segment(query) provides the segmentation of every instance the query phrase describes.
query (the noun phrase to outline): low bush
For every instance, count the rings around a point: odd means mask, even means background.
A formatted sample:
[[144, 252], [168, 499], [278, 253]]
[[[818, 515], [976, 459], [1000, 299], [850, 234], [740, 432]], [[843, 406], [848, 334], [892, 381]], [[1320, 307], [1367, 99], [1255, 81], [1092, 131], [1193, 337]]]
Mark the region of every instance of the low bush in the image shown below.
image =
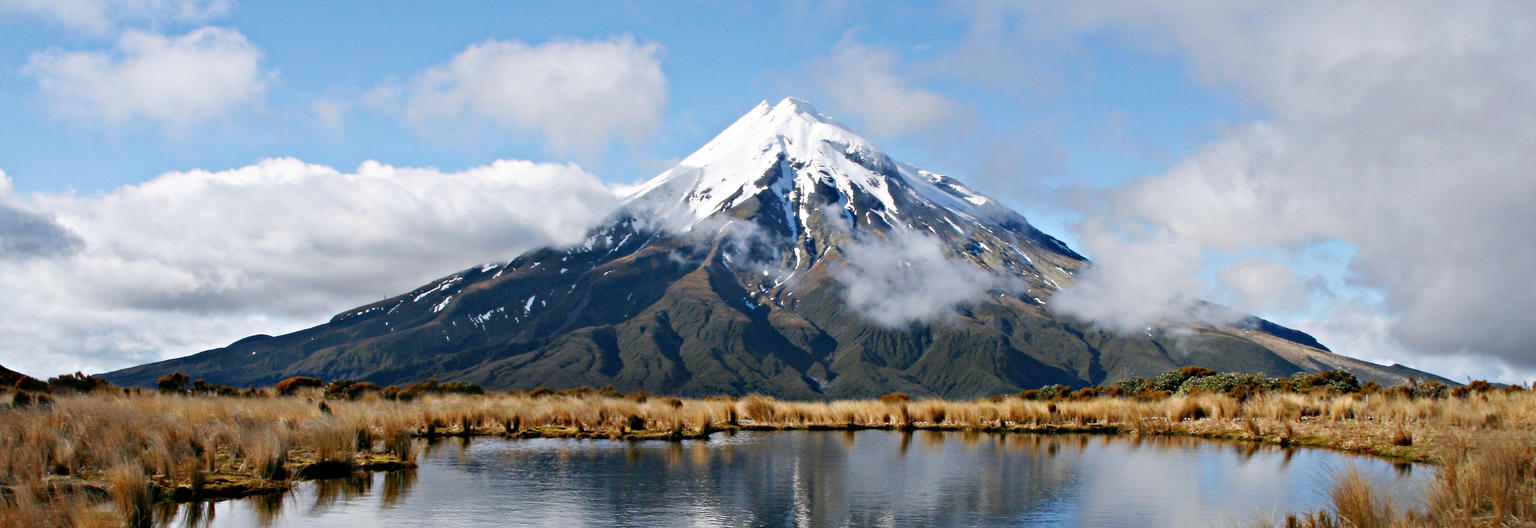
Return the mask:
[[300, 376], [295, 376], [283, 380], [277, 383], [274, 388], [280, 395], [292, 395], [302, 388], [324, 388], [324, 384], [319, 378]]

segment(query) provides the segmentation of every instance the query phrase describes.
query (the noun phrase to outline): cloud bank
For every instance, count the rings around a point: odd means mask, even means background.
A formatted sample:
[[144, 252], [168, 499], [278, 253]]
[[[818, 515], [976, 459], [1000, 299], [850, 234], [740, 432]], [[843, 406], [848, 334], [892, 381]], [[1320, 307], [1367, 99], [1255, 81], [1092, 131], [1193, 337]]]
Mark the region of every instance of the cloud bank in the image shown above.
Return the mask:
[[[1536, 224], [1529, 205], [1536, 197], [1536, 66], [1528, 55], [1536, 46], [1536, 29], [1522, 22], [1536, 15], [1536, 7], [1525, 3], [1487, 3], [1473, 6], [1415, 2], [1343, 5], [1327, 2], [1237, 4], [1198, 8], [1175, 3], [1089, 3], [1054, 11], [1035, 9], [1081, 32], [1107, 27], [1128, 28], [1147, 46], [1179, 54], [1199, 78], [1260, 104], [1271, 116], [1262, 122], [1230, 127], [1221, 137], [1168, 171], [1102, 195], [1103, 207], [1081, 226], [1082, 241], [1097, 263], [1056, 305], [1064, 311], [1122, 326], [1162, 314], [1116, 311], [1122, 305], [1168, 306], [1186, 302], [1163, 284], [1182, 283], [1201, 292], [1189, 279], [1218, 256], [1258, 249], [1293, 255], [1321, 241], [1341, 240], [1356, 250], [1348, 268], [1355, 284], [1381, 293], [1379, 300], [1354, 299], [1335, 307], [1336, 318], [1302, 324], [1341, 350], [1362, 357], [1391, 357], [1456, 374], [1451, 353], [1493, 358], [1513, 369], [1536, 369], [1536, 289], [1521, 287], [1536, 264]], [[1248, 270], [1222, 272], [1229, 287], [1253, 282]], [[1361, 344], [1348, 327], [1380, 339]]]
[[[0, 233], [7, 249], [0, 261], [0, 285], [9, 295], [0, 310], [0, 341], [7, 343], [5, 366], [42, 376], [70, 370], [101, 371], [221, 346], [248, 334], [290, 331], [321, 322], [341, 309], [399, 293], [466, 264], [506, 260], [535, 246], [572, 242], [618, 203], [607, 186], [575, 165], [506, 160], [457, 172], [387, 166], [370, 160], [350, 173], [293, 159], [274, 159], [231, 170], [174, 172], [100, 195], [40, 194], [22, 197], [0, 192]], [[28, 220], [18, 223], [7, 220], [8, 211], [24, 211]]]

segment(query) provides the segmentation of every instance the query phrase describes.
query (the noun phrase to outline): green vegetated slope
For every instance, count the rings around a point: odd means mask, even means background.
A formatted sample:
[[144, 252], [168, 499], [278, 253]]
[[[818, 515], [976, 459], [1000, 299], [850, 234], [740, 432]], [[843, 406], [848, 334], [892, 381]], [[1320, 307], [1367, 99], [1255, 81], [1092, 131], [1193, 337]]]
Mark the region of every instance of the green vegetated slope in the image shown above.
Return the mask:
[[[1273, 336], [1259, 329], [1183, 327], [1130, 336], [1095, 330], [1090, 325], [1056, 316], [1040, 306], [1005, 296], [962, 308], [956, 317], [898, 329], [875, 326], [843, 305], [838, 284], [823, 273], [834, 261], [821, 263], [793, 291], [752, 293], [724, 260], [719, 247], [653, 233], [630, 232], [622, 244], [529, 253], [502, 268], [471, 268], [407, 294], [340, 314], [326, 324], [284, 336], [257, 336], [196, 355], [108, 373], [106, 378], [123, 385], [149, 385], [165, 372], [180, 371], [212, 383], [231, 385], [269, 384], [296, 375], [397, 384], [424, 380], [467, 381], [492, 389], [613, 385], [617, 390], [692, 395], [763, 393], [788, 398], [854, 398], [893, 392], [967, 398], [1019, 391], [1048, 384], [1091, 385], [1126, 377], [1149, 376], [1187, 364], [1277, 376], [1344, 366], [1363, 378], [1394, 382], [1406, 376], [1433, 379], [1425, 373], [1368, 364]], [[1255, 339], [1255, 334], [1300, 352], [1312, 362], [1289, 359]]]

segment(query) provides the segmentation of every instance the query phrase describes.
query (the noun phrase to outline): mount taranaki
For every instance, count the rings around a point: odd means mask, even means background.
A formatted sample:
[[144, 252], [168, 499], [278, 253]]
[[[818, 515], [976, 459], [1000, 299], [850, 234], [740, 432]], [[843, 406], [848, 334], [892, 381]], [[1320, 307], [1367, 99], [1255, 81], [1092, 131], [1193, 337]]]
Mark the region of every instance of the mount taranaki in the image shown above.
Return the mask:
[[801, 101], [788, 98], [776, 105], [760, 104], [696, 152], [639, 188], [607, 221], [576, 246], [538, 248], [504, 263], [471, 267], [396, 297], [343, 312], [324, 324], [282, 336], [254, 335], [223, 348], [103, 374], [118, 385], [148, 385], [172, 370], [224, 385], [269, 384], [294, 375], [395, 384], [426, 380], [466, 381], [492, 389], [613, 385], [617, 390], [689, 395], [762, 393], [787, 398], [866, 397], [894, 391], [957, 398], [980, 397], [1058, 383], [1081, 386], [1158, 373], [1186, 365], [1278, 375], [1343, 367], [1360, 377], [1392, 384], [1408, 376], [1435, 378], [1401, 366], [1383, 366], [1336, 355], [1304, 333], [1251, 317], [1229, 326], [1170, 324], [1127, 337], [1050, 311], [1049, 299], [1089, 263], [1065, 244], [1033, 228], [1024, 217], [954, 180], [895, 161], [864, 139]]

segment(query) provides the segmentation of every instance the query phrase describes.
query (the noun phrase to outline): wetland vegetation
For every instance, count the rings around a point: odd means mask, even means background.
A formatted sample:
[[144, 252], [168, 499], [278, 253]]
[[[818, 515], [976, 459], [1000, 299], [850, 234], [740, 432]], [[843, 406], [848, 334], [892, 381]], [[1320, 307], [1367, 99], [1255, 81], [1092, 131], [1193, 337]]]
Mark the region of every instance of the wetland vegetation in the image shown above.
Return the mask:
[[286, 492], [296, 482], [415, 467], [421, 438], [460, 437], [555, 438], [686, 441], [730, 430], [928, 430], [1031, 434], [1075, 433], [1216, 438], [1282, 445], [1330, 448], [1439, 466], [1423, 508], [1402, 508], [1346, 471], [1332, 483], [1332, 508], [1283, 520], [1287, 524], [1319, 526], [1502, 525], [1531, 522], [1536, 509], [1536, 392], [1475, 382], [1455, 389], [1432, 383], [1380, 388], [1336, 371], [1279, 379], [1187, 368], [1160, 376], [1077, 390], [1056, 386], [973, 401], [914, 400], [900, 394], [857, 401], [785, 401], [762, 396], [687, 399], [586, 388], [488, 394], [471, 385], [430, 382], [403, 387], [380, 387], [347, 381], [287, 380], [276, 387], [238, 390], [167, 375], [157, 390], [120, 389], [83, 376], [17, 381], [5, 392], [0, 420], [0, 518], [9, 526], [140, 526], [150, 524], [157, 504]]

